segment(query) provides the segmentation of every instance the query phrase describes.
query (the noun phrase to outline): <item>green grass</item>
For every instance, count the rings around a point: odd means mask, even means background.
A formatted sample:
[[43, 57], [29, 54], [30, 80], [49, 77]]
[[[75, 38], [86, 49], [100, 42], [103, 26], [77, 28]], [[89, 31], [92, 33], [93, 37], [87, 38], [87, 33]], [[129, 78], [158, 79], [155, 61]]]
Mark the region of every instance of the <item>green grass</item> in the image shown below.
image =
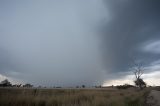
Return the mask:
[[144, 96], [148, 90], [138, 91], [134, 89], [123, 90], [111, 89], [24, 89], [22, 88], [18, 89], [4, 88], [0, 88], [0, 106], [145, 106], [144, 103], [145, 99]]

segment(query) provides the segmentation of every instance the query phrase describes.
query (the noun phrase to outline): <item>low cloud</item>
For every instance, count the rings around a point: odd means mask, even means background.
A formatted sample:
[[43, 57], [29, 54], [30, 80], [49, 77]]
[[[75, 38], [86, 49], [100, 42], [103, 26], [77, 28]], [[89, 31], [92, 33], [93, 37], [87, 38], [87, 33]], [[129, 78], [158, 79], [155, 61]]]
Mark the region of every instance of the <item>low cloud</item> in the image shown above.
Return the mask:
[[142, 49], [145, 53], [146, 52], [158, 54], [160, 53], [160, 40], [155, 40], [157, 41], [152, 41], [145, 43]]

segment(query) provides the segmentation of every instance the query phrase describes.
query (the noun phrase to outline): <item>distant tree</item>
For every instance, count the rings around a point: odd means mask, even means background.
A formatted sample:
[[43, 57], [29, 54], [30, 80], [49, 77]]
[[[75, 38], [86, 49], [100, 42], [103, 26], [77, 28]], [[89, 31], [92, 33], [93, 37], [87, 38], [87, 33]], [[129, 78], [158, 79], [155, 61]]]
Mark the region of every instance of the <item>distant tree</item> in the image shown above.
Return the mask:
[[12, 86], [11, 82], [8, 81], [8, 79], [4, 79], [6, 80], [1, 81], [0, 86], [5, 87], [11, 87]]
[[22, 86], [25, 87], [30, 88], [34, 86], [28, 83]]
[[140, 64], [136, 64], [136, 62], [133, 68], [134, 72], [134, 73], [136, 80], [134, 81], [135, 85], [139, 87], [141, 90], [145, 87], [146, 87], [146, 84], [141, 77], [143, 74], [144, 69], [142, 64], [138, 63]]
[[82, 85], [82, 88], [85, 88], [85, 85]]
[[129, 84], [125, 84], [123, 85], [118, 85], [117, 88], [120, 89], [127, 89], [135, 86]]
[[18, 88], [22, 86], [22, 84], [14, 84], [16, 85], [12, 85], [12, 87], [18, 87]]

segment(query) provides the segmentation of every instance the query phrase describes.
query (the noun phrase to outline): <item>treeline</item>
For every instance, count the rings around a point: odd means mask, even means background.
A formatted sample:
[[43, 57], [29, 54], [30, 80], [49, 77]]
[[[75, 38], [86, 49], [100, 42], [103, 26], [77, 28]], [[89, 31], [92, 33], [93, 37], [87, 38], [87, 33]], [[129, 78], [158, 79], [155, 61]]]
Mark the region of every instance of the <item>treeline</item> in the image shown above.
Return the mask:
[[23, 85], [21, 84], [14, 84], [14, 85], [9, 81], [7, 80], [9, 79], [6, 79], [0, 82], [0, 87], [25, 87], [29, 88], [34, 86], [28, 83]]
[[125, 85], [121, 85], [115, 86], [119, 89], [126, 89], [130, 88], [135, 87], [135, 86], [128, 84], [123, 84]]
[[[25, 87], [30, 88], [34, 87], [34, 86], [28, 83], [23, 85], [21, 84], [13, 84], [7, 79], [4, 80], [0, 82], [0, 87], [17, 87], [17, 88], [21, 87]], [[86, 86], [84, 85], [80, 85], [82, 86], [76, 86], [75, 88], [86, 88]], [[60, 86], [54, 86], [52, 87], [48, 87], [51, 88], [63, 88]], [[102, 86], [100, 85], [98, 86], [93, 86], [93, 88], [102, 88]], [[41, 86], [38, 86], [38, 88], [48, 88], [44, 86], [45, 87]], [[67, 87], [69, 88], [73, 88], [74, 87]]]
[[[0, 87], [15, 87], [19, 88], [20, 87], [31, 88], [34, 86], [28, 83], [23, 85], [21, 84], [14, 84], [14, 85], [7, 79], [4, 80], [0, 82]], [[136, 86], [128, 84], [123, 84], [125, 85], [119, 85], [115, 86], [111, 85], [113, 86], [104, 87], [100, 85], [98, 86], [92, 86], [92, 88], [111, 88], [124, 89], [132, 88], [136, 87]], [[84, 85], [80, 85], [82, 86], [77, 86], [74, 88], [86, 88], [86, 86]], [[38, 86], [38, 88], [48, 88], [46, 87]], [[59, 86], [57, 87], [52, 87], [55, 88], [63, 88]], [[72, 86], [71, 88], [73, 88]]]

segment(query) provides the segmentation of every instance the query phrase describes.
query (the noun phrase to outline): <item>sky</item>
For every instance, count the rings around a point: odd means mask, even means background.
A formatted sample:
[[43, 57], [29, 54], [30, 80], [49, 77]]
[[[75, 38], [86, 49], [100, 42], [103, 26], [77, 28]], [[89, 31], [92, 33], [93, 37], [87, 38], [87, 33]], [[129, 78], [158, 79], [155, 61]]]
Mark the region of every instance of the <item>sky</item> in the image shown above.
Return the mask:
[[49, 87], [56, 86], [64, 86], [68, 87], [80, 85], [92, 86], [97, 85], [105, 85], [103, 86], [123, 84], [126, 83], [133, 84], [134, 77], [132, 68], [135, 61], [139, 63], [143, 63], [144, 71], [143, 78], [147, 83], [149, 85], [160, 85], [160, 78], [158, 77], [160, 74], [160, 13], [159, 15], [160, 7], [160, 1], [158, 0], [115, 0], [69, 0], [29, 0], [25, 1], [17, 0], [14, 1], [10, 0], [1, 0], [0, 3], [0, 80], [7, 79], [14, 83], [30, 83], [36, 86], [40, 85]]

